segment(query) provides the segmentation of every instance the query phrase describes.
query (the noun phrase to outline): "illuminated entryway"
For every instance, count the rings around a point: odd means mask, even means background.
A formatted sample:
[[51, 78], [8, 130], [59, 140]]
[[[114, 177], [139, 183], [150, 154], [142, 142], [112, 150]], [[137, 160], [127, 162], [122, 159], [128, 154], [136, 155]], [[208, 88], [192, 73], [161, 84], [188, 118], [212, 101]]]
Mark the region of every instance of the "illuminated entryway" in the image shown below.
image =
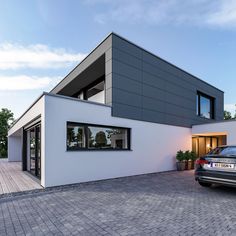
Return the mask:
[[218, 146], [225, 145], [227, 144], [227, 136], [225, 135], [220, 135], [216, 136], [206, 135], [200, 136], [193, 136], [192, 139], [192, 150], [196, 153], [198, 157], [203, 156], [209, 152], [213, 149]]

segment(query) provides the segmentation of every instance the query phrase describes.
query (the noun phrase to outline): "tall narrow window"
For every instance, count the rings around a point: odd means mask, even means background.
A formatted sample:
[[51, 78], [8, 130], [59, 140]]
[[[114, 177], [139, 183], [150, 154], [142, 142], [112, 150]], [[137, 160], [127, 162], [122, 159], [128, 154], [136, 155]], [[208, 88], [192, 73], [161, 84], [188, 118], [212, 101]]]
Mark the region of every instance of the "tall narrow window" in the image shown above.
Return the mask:
[[201, 117], [203, 117], [209, 119], [214, 119], [214, 98], [199, 92], [197, 93], [196, 106], [197, 115]]

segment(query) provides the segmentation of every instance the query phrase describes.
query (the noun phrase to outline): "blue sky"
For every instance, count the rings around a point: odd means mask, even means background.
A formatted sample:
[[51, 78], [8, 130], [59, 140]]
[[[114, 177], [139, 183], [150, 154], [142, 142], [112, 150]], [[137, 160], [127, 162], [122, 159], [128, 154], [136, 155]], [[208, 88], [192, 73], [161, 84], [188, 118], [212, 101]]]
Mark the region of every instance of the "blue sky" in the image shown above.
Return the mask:
[[0, 0], [0, 108], [5, 107], [10, 108], [17, 118], [43, 91], [48, 91], [76, 65], [109, 33], [113, 31], [174, 64], [225, 91], [225, 109], [235, 111], [236, 94], [236, 1], [232, 0], [115, 0], [21, 0]]

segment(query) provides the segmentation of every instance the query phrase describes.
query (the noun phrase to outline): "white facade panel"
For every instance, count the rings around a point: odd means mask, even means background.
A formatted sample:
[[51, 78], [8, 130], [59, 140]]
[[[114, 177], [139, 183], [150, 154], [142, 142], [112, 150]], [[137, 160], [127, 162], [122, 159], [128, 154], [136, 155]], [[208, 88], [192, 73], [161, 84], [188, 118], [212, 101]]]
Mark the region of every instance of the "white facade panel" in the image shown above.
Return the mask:
[[[179, 127], [139, 121], [128, 119], [111, 117], [111, 107], [100, 105], [58, 97], [50, 96], [45, 96], [45, 165], [45, 187], [82, 182], [134, 175], [171, 170], [175, 170], [175, 154], [179, 149], [186, 150], [191, 149], [191, 128]], [[131, 128], [131, 151], [67, 151], [66, 146], [66, 121], [106, 125]]]
[[9, 136], [13, 134], [19, 130], [19, 129], [23, 127], [31, 121], [38, 117], [39, 116], [43, 116], [44, 112], [44, 96], [43, 96], [34, 104], [33, 104], [31, 108], [26, 112], [24, 114], [16, 123], [13, 127], [9, 130], [8, 135]]
[[20, 136], [10, 136], [8, 139], [8, 161], [11, 162], [15, 162], [19, 161], [18, 162], [22, 160], [22, 137]]

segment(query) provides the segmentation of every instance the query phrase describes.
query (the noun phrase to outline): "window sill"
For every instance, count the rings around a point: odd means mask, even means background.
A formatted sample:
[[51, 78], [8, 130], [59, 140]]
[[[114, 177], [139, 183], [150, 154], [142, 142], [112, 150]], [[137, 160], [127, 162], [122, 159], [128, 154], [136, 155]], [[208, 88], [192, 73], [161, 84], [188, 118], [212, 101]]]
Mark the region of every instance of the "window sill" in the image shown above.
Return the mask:
[[206, 120], [210, 120], [214, 121], [216, 119], [214, 118], [208, 118], [196, 115], [198, 116], [196, 117]]

